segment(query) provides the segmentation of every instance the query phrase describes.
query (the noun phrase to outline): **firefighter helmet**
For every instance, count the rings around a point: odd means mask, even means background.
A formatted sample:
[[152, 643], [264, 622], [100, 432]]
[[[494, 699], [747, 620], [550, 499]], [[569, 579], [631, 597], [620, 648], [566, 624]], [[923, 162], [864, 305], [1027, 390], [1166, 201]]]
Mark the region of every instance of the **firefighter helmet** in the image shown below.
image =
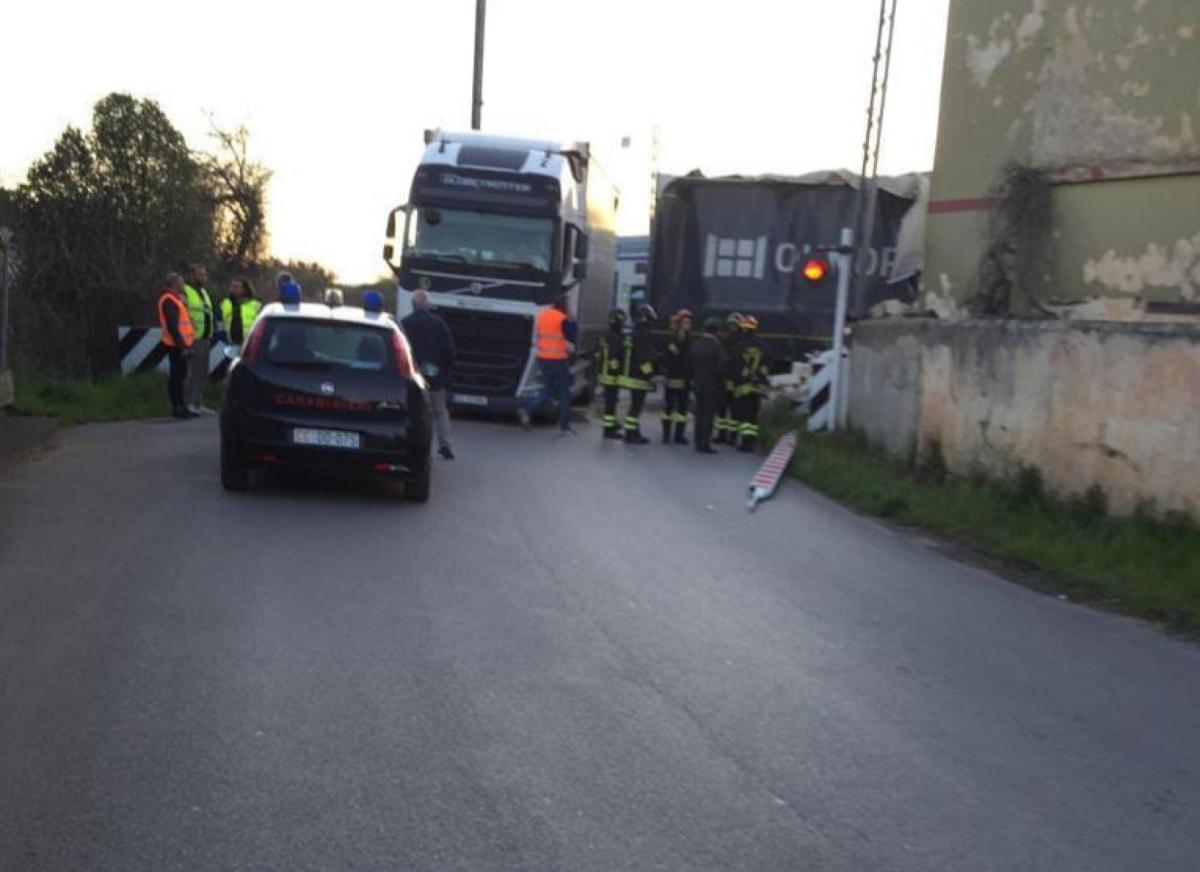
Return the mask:
[[658, 321], [658, 314], [652, 305], [646, 303], [639, 305], [638, 312], [638, 320], [644, 323], [652, 323]]

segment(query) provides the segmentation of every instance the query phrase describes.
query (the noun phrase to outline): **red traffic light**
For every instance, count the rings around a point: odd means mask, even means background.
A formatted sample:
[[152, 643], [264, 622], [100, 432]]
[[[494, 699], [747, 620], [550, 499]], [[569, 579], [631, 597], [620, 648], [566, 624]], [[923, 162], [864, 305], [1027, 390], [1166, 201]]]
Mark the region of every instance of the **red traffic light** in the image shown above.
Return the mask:
[[823, 257], [814, 256], [807, 259], [804, 263], [801, 270], [802, 274], [807, 281], [812, 284], [816, 284], [822, 281], [828, 276], [831, 271], [831, 265], [828, 260]]

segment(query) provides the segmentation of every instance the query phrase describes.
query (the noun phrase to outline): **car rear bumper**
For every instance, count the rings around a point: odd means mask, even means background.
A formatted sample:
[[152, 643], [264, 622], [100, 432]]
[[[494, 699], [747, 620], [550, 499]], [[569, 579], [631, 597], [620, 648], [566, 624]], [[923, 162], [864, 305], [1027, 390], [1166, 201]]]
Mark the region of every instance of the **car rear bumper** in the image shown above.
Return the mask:
[[[236, 461], [247, 466], [292, 466], [334, 471], [375, 473], [408, 477], [418, 475], [429, 464], [430, 438], [427, 420], [412, 428], [408, 422], [383, 423], [333, 419], [313, 419], [242, 412], [222, 416], [222, 436]], [[295, 428], [312, 428], [357, 432], [360, 438], [360, 447], [355, 449], [298, 445], [291, 439]]]

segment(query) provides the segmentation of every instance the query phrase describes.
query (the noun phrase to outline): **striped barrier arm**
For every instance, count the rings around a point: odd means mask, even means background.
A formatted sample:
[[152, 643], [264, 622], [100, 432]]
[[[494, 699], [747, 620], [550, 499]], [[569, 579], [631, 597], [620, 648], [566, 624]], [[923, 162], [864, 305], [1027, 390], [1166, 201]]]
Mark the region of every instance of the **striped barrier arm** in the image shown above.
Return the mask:
[[797, 438], [795, 432], [789, 432], [782, 437], [768, 456], [754, 477], [749, 487], [748, 509], [753, 512], [758, 504], [773, 495], [795, 452]]
[[[161, 341], [161, 330], [157, 327], [119, 326], [118, 337], [122, 375], [128, 375], [155, 370], [166, 373], [168, 367], [167, 356], [167, 348]], [[229, 360], [225, 357], [222, 343], [214, 342], [210, 350], [208, 365], [210, 378], [217, 380], [224, 378], [229, 366]]]

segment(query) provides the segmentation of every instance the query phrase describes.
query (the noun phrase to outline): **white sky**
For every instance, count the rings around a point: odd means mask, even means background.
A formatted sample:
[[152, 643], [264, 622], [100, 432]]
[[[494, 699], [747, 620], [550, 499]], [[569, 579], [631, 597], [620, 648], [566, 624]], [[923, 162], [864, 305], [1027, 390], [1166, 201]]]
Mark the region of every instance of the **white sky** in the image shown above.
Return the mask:
[[[273, 253], [323, 262], [347, 282], [371, 280], [385, 271], [379, 255], [385, 212], [405, 199], [425, 127], [469, 128], [474, 0], [351, 0], [307, 5], [216, 0], [186, 5], [155, 0], [8, 4], [0, 17], [0, 183], [12, 187], [69, 122], [86, 126], [93, 102], [114, 89], [157, 99], [194, 147], [204, 147], [208, 111], [223, 125], [247, 124], [253, 153], [274, 171], [269, 217]], [[708, 174], [804, 171], [859, 166], [878, 0], [741, 0], [735, 3], [685, 0], [489, 0], [483, 118], [485, 131], [595, 142], [600, 161], [623, 189], [622, 232], [646, 232], [650, 130], [659, 127], [661, 171], [682, 173], [698, 166]], [[882, 159], [884, 173], [932, 167], [948, 0], [900, 0]], [[629, 151], [617, 150], [622, 135], [633, 138]]]

